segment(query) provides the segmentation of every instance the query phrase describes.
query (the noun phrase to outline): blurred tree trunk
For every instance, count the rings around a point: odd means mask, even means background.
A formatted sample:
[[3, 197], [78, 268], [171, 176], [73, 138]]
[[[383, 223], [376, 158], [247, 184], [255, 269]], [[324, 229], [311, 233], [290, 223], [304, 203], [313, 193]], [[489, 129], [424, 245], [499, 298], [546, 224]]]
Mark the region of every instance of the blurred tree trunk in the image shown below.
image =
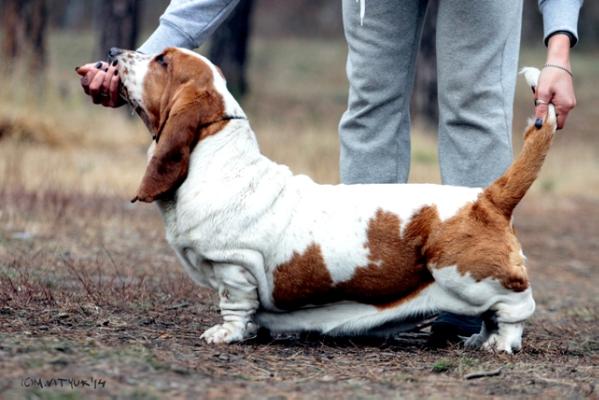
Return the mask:
[[254, 3], [254, 0], [240, 0], [238, 5], [227, 19], [216, 31], [212, 38], [209, 53], [209, 57], [213, 63], [217, 65], [221, 68], [226, 79], [228, 88], [234, 96], [241, 97], [247, 93], [246, 69], [251, 22], [251, 15]]
[[101, 32], [96, 55], [102, 59], [106, 58], [108, 50], [112, 47], [118, 47], [128, 49], [135, 49], [138, 35], [140, 10], [141, 4], [141, 0], [103, 0], [97, 8], [98, 14], [96, 20], [100, 28]]
[[412, 101], [412, 107], [413, 113], [426, 123], [432, 126], [436, 126], [438, 122], [437, 80], [436, 65], [436, 48], [435, 44], [436, 32], [436, 23], [438, 11], [438, 0], [434, 0], [429, 2], [422, 35], [419, 52], [417, 59], [417, 69], [416, 78]]
[[523, 3], [523, 17], [521, 41], [522, 46], [542, 46], [543, 42], [543, 29], [542, 16], [539, 9], [537, 0], [525, 0]]
[[2, 27], [3, 33], [2, 56], [8, 66], [12, 65], [20, 56], [27, 55], [29, 67], [33, 70], [38, 71], [44, 67], [46, 60], [46, 36], [47, 18], [48, 14], [45, 0], [4, 0], [2, 3]]
[[90, 6], [86, 2], [79, 0], [68, 0], [65, 5], [64, 11], [61, 15], [60, 22], [60, 28], [65, 29], [80, 29], [88, 23], [89, 23], [86, 17], [86, 6]]
[[14, 62], [19, 52], [19, 32], [22, 32], [22, 15], [21, 10], [22, 6], [22, 2], [18, 0], [4, 0], [2, 4], [2, 20], [1, 18], [3, 36], [2, 47], [2, 57], [7, 64]]
[[32, 70], [39, 70], [43, 68], [47, 61], [46, 48], [46, 31], [48, 14], [45, 0], [29, 0], [25, 2], [26, 12], [25, 22], [24, 26], [26, 39], [28, 43], [31, 52], [29, 65]]
[[599, 2], [595, 1], [584, 1], [580, 14], [579, 25], [579, 44], [577, 44], [577, 52], [583, 50], [588, 50], [596, 52], [599, 45]]

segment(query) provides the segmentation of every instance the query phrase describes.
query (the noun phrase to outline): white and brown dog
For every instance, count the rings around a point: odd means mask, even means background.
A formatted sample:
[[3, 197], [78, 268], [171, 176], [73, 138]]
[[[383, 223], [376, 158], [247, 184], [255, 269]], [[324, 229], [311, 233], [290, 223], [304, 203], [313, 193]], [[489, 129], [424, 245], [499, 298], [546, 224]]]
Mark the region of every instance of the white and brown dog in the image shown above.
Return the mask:
[[[262, 156], [246, 115], [229, 92], [221, 72], [206, 58], [187, 50], [172, 48], [153, 56], [113, 48], [123, 86], [123, 94], [145, 122], [153, 137], [146, 171], [134, 201], [156, 202], [165, 220], [167, 238], [193, 281], [218, 290], [223, 322], [205, 331], [202, 336], [208, 343], [230, 343], [251, 337], [259, 325], [274, 331], [314, 331], [332, 335], [365, 333], [392, 321], [397, 322], [442, 311], [466, 315], [488, 315], [480, 333], [469, 338], [465, 345], [509, 352], [520, 349], [523, 322], [532, 315], [535, 307], [525, 265], [525, 259], [511, 224], [511, 213], [535, 179], [557, 128], [553, 109], [542, 128], [528, 127], [523, 151], [501, 178], [485, 189], [426, 184], [368, 185], [320, 185]], [[528, 70], [535, 81], [539, 71]]]

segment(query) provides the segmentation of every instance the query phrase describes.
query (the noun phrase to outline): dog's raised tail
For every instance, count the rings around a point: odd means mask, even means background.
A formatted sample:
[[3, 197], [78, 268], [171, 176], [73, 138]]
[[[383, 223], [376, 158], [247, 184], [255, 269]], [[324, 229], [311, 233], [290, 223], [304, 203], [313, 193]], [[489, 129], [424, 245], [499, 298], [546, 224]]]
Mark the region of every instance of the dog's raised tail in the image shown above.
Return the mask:
[[[485, 189], [484, 194], [506, 218], [510, 218], [514, 209], [521, 200], [537, 177], [550, 147], [557, 125], [555, 107], [551, 103], [548, 107], [548, 113], [542, 124], [531, 122], [525, 131], [523, 149], [504, 174]], [[535, 91], [540, 70], [528, 67], [521, 71], [531, 88]]]

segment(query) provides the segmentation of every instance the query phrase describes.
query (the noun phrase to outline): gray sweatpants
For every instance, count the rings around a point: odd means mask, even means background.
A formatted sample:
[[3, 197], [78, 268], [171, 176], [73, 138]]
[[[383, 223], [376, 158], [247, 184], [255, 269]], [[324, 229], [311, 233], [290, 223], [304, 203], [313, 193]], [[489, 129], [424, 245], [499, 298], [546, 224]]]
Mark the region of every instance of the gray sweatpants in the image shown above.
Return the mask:
[[[511, 128], [513, 100], [516, 80], [522, 15], [522, 0], [499, 1], [495, 0], [440, 0], [437, 24], [437, 66], [440, 120], [438, 134], [440, 168], [443, 184], [471, 186], [485, 186], [504, 172], [512, 160]], [[415, 72], [415, 59], [428, 0], [367, 0], [363, 25], [360, 25], [359, 3], [354, 0], [343, 0], [343, 15], [345, 34], [348, 45], [347, 72], [350, 85], [348, 107], [340, 123], [340, 169], [342, 183], [405, 183], [408, 178], [410, 159], [410, 122], [409, 107]]]

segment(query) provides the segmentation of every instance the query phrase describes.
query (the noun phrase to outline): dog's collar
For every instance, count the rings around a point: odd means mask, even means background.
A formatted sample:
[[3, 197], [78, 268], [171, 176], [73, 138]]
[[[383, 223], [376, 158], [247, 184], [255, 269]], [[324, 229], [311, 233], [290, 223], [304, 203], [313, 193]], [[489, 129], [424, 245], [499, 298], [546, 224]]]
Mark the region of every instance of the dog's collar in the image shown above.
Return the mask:
[[247, 120], [247, 117], [239, 115], [225, 115], [220, 118], [211, 121], [198, 125], [198, 130], [205, 128], [213, 124], [226, 121], [238, 119], [236, 120]]
[[[232, 120], [247, 120], [247, 116], [235, 115], [225, 115], [220, 118], [198, 125], [196, 131], [206, 128], [216, 123]], [[152, 138], [152, 139], [157, 142], [158, 142], [159, 135], [153, 133]]]
[[224, 120], [231, 120], [236, 119], [247, 120], [247, 117], [243, 115], [228, 115], [221, 118]]

